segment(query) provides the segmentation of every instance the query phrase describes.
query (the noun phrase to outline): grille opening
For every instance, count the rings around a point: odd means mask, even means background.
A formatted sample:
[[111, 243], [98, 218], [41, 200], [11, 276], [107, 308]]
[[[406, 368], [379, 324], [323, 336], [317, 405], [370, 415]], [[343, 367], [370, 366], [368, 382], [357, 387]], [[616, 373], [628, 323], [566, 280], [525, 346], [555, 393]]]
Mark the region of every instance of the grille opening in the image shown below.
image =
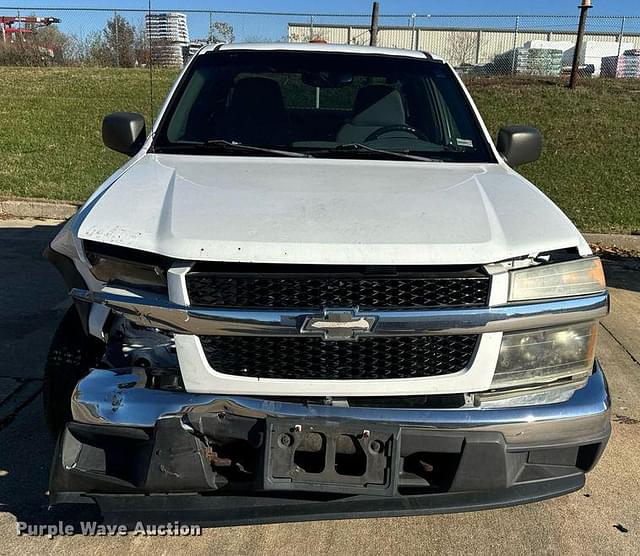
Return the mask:
[[336, 444], [342, 451], [336, 450], [335, 459], [335, 469], [337, 474], [347, 476], [362, 476], [366, 472], [367, 464], [367, 458], [358, 440], [353, 435], [339, 435]]
[[585, 472], [590, 471], [597, 462], [601, 453], [601, 444], [598, 443], [579, 446], [576, 462], [576, 467]]
[[428, 452], [415, 452], [403, 458], [400, 490], [404, 493], [423, 490], [427, 488], [430, 490], [445, 491], [449, 489], [455, 477], [462, 453]]
[[326, 449], [326, 437], [321, 434], [312, 432], [304, 435], [303, 439], [294, 453], [294, 463], [300, 467], [304, 471], [308, 473], [320, 473], [325, 469]]
[[343, 401], [350, 407], [389, 408], [440, 409], [455, 409], [465, 406], [465, 394], [438, 394], [436, 395], [394, 396], [364, 397], [291, 396], [282, 395], [278, 396], [246, 396], [252, 398], [290, 403], [301, 403], [307, 405], [330, 405], [332, 401]]
[[421, 267], [391, 267], [288, 265], [230, 265], [218, 264], [213, 266], [216, 270], [204, 272], [202, 265], [196, 265], [186, 278], [191, 305], [202, 306], [258, 308], [290, 308], [359, 307], [363, 309], [390, 308], [411, 308], [469, 306], [482, 306], [487, 305], [491, 278], [478, 268], [450, 269], [437, 269]]
[[235, 439], [221, 444], [215, 443], [215, 439], [210, 439], [212, 442], [212, 449], [208, 455], [209, 461], [213, 470], [217, 473], [223, 476], [229, 481], [245, 482], [254, 480], [259, 460], [259, 451], [247, 441], [242, 439]]
[[319, 338], [277, 337], [206, 336], [200, 338], [204, 352], [210, 366], [218, 372], [228, 375], [271, 378], [342, 380], [349, 379], [391, 379], [448, 375], [463, 370], [470, 364], [478, 341], [478, 335], [453, 335], [449, 336], [429, 336], [362, 338], [353, 342], [325, 341]]

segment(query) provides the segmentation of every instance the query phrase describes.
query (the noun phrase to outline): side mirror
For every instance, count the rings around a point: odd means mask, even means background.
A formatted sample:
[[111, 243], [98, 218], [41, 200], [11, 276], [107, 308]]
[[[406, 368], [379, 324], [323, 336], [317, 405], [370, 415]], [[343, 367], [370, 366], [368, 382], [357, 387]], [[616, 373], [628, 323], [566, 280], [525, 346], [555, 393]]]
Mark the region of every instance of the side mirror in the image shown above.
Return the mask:
[[112, 150], [132, 156], [139, 150], [145, 141], [146, 135], [145, 121], [143, 116], [139, 113], [127, 112], [116, 112], [106, 116], [103, 120], [102, 125], [102, 138], [105, 145]]
[[543, 143], [542, 136], [538, 130], [532, 127], [522, 126], [508, 126], [500, 129], [498, 133], [497, 142], [497, 148], [509, 166], [514, 167], [538, 160], [541, 156]]

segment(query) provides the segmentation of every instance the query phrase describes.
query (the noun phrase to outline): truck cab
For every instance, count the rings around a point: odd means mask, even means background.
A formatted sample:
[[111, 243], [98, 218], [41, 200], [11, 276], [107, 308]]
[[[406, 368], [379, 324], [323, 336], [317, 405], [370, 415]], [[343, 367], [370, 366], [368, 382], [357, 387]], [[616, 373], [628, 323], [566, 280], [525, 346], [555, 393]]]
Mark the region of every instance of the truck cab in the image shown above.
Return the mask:
[[106, 512], [139, 510], [172, 517], [185, 509], [215, 524], [425, 513], [494, 507], [538, 500], [578, 490], [604, 450], [610, 433], [608, 389], [595, 355], [598, 322], [610, 308], [601, 262], [563, 212], [514, 168], [539, 158], [543, 141], [537, 130], [523, 126], [502, 127], [494, 144], [469, 93], [449, 63], [425, 52], [319, 44], [217, 44], [202, 48], [179, 76], [148, 135], [143, 116], [125, 111], [106, 116], [102, 130], [105, 145], [132, 158], [99, 187], [51, 243], [47, 255], [65, 277], [74, 303], [54, 339], [45, 376], [45, 411], [58, 443], [49, 487], [53, 504], [95, 500]]

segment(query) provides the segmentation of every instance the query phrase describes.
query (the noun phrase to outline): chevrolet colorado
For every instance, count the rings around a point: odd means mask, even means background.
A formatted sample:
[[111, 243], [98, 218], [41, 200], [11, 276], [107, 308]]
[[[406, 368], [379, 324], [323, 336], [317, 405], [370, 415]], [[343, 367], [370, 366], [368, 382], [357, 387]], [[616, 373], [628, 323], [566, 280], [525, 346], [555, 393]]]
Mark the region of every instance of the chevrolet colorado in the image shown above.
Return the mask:
[[494, 146], [471, 97], [449, 64], [425, 52], [317, 44], [237, 44], [204, 46], [181, 72], [148, 136], [142, 115], [122, 111], [105, 117], [102, 130], [104, 144], [132, 158], [100, 187], [52, 241], [46, 255], [64, 275], [74, 302], [56, 333], [46, 365], [44, 399], [49, 426], [59, 436], [50, 479], [51, 503], [97, 502], [105, 514], [144, 512], [171, 518], [179, 514], [217, 524], [429, 513], [494, 507], [543, 499], [579, 489], [608, 442], [610, 404], [606, 381], [594, 354], [599, 320], [610, 309], [602, 266], [576, 228], [550, 200], [512, 168], [539, 158], [543, 142], [536, 129], [520, 126], [503, 127]]

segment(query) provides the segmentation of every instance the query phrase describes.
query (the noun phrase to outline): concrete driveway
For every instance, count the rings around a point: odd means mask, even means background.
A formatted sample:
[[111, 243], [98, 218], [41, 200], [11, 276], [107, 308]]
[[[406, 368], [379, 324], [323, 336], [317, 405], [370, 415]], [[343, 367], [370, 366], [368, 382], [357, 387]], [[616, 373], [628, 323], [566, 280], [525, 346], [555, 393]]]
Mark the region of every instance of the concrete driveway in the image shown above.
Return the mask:
[[598, 468], [588, 476], [586, 489], [558, 499], [508, 509], [462, 514], [424, 517], [287, 524], [203, 530], [202, 537], [59, 537], [55, 538], [16, 536], [16, 521], [43, 524], [91, 519], [92, 515], [84, 509], [72, 512], [47, 511], [47, 475], [53, 447], [43, 420], [40, 395], [42, 369], [49, 341], [67, 304], [65, 288], [56, 271], [40, 258], [42, 250], [56, 230], [52, 223], [0, 221], [0, 421], [0, 554], [53, 551], [88, 553], [132, 553], [143, 549], [165, 554], [185, 550], [197, 552], [307, 554], [314, 553], [495, 553], [595, 553], [640, 554], [640, 333], [640, 259], [609, 260], [606, 267], [613, 300], [613, 312], [600, 329], [599, 354], [612, 390], [614, 410], [612, 439]]

